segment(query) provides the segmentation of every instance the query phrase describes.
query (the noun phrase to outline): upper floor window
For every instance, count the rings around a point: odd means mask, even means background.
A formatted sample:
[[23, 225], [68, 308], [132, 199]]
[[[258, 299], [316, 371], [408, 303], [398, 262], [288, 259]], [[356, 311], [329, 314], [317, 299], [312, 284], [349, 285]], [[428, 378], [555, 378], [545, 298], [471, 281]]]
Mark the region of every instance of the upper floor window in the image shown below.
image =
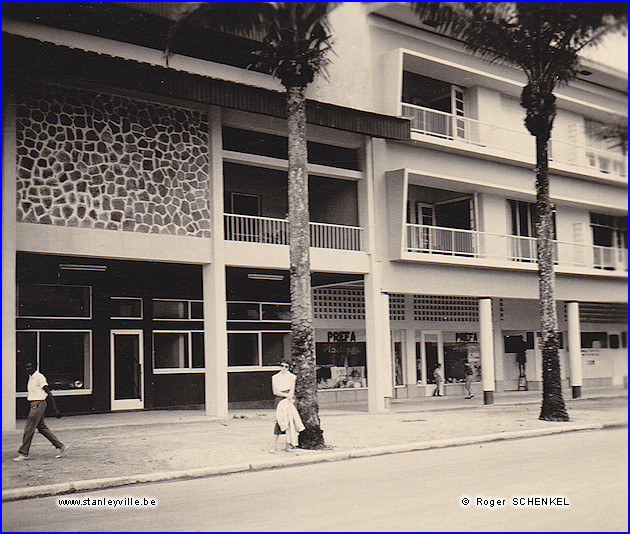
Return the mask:
[[[526, 237], [536, 237], [535, 227], [537, 216], [536, 204], [521, 201], [509, 200], [511, 219], [511, 226], [510, 235]], [[552, 218], [553, 224], [553, 239], [556, 239], [556, 232], [555, 211]]]
[[403, 102], [455, 115], [464, 116], [464, 89], [450, 83], [405, 71], [403, 74], [403, 93], [402, 98]]
[[627, 217], [616, 216], [594, 213], [590, 213], [591, 226], [593, 234], [593, 244], [597, 246], [606, 247], [611, 247], [623, 249], [627, 249]]
[[402, 99], [403, 103], [403, 115], [412, 117], [412, 128], [420, 132], [443, 137], [466, 139], [466, 121], [462, 118], [466, 117], [465, 100], [465, 92], [463, 88], [449, 83], [413, 73], [405, 71], [403, 77]]

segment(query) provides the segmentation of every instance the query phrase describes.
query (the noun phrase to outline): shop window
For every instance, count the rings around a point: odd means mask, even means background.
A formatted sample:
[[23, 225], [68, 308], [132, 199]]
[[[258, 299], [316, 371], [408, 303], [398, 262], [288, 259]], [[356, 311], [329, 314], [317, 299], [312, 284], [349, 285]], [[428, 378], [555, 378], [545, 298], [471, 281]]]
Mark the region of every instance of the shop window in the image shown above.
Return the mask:
[[366, 348], [365, 342], [332, 342], [330, 343], [316, 343], [317, 384], [319, 389], [367, 387]]
[[153, 319], [189, 319], [188, 306], [188, 302], [181, 300], [167, 300], [153, 299]]
[[89, 392], [91, 388], [91, 331], [18, 331], [16, 336], [17, 346], [17, 392], [26, 392], [28, 377], [24, 367], [27, 362], [33, 362], [46, 377], [52, 390]]
[[279, 360], [290, 360], [290, 332], [233, 332], [228, 334], [228, 364], [230, 367], [275, 366]]
[[608, 348], [608, 337], [606, 332], [581, 332], [581, 348]]
[[270, 333], [264, 332], [261, 334], [262, 338], [262, 365], [265, 366], [277, 365], [278, 362], [284, 360], [289, 361], [291, 357], [291, 337], [289, 333]]
[[473, 373], [473, 380], [478, 382], [481, 378], [481, 371], [479, 347], [478, 343], [450, 342], [443, 343], [444, 357], [444, 370], [445, 382], [450, 383], [465, 382], [465, 363], [469, 363]]
[[203, 301], [190, 301], [190, 319], [204, 319], [203, 306]]
[[258, 333], [228, 333], [228, 366], [253, 366], [258, 364]]
[[153, 299], [153, 319], [160, 320], [182, 320], [203, 319], [203, 301], [196, 301], [173, 299]]
[[74, 318], [89, 319], [91, 315], [91, 288], [84, 286], [70, 286], [35, 284], [18, 284], [17, 313], [18, 317], [47, 318]]
[[204, 366], [204, 357], [203, 332], [156, 332], [153, 333], [153, 365], [154, 371], [182, 371], [194, 369], [202, 369]]
[[228, 321], [257, 321], [280, 322], [291, 322], [291, 310], [289, 304], [248, 302], [228, 302], [227, 307]]
[[282, 304], [262, 304], [262, 319], [265, 321], [291, 321], [291, 309], [290, 305]]
[[228, 321], [256, 321], [260, 320], [260, 314], [259, 303], [228, 302], [227, 307]]
[[142, 298], [112, 297], [111, 298], [111, 319], [142, 319], [143, 316], [142, 311]]

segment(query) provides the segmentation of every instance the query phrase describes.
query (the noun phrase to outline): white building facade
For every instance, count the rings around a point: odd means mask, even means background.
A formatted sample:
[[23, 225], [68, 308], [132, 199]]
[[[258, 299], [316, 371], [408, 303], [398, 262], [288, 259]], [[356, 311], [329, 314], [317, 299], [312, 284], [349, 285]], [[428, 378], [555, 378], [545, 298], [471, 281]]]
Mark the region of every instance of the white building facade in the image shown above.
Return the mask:
[[[215, 52], [173, 56], [167, 69], [153, 32], [168, 26], [151, 3], [109, 3], [96, 31], [82, 10], [60, 19], [49, 6], [5, 13], [3, 25], [11, 67], [5, 70], [3, 159], [3, 428], [12, 428], [26, 407], [22, 362], [35, 360], [54, 386], [62, 410], [69, 413], [203, 406], [209, 415], [225, 415], [229, 406], [259, 406], [271, 400], [270, 378], [279, 360], [289, 358], [289, 328], [286, 128], [277, 81], [246, 69], [218, 41]], [[435, 366], [443, 365], [445, 395], [464, 395], [464, 362], [474, 368], [473, 392], [491, 402], [495, 393], [541, 387], [537, 272], [533, 226], [535, 214], [534, 142], [523, 126], [524, 111], [518, 104], [524, 76], [509, 66], [487, 64], [417, 21], [405, 5], [344, 3], [332, 13], [335, 48], [329, 83], [319, 80], [309, 88], [309, 173], [313, 298], [320, 403], [366, 401], [371, 411], [386, 411], [390, 399], [433, 395]], [[558, 112], [551, 141], [550, 181], [556, 228], [556, 290], [563, 384], [578, 395], [581, 387], [626, 384], [627, 378], [627, 168], [625, 152], [595, 135], [600, 125], [626, 118], [626, 75], [590, 62], [576, 81], [557, 91]], [[115, 15], [138, 26], [134, 43], [104, 22]], [[525, 355], [524, 372], [517, 363], [518, 355]]]

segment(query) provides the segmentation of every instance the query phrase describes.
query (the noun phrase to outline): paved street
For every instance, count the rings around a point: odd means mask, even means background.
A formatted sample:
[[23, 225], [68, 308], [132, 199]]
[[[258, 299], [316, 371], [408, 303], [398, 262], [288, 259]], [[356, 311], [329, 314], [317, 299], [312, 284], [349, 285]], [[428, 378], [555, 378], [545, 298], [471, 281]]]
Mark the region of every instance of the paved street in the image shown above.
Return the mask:
[[[398, 531], [402, 530], [469, 531], [578, 531], [627, 530], [627, 433], [626, 428], [563, 434], [551, 436], [393, 455], [196, 480], [139, 486], [88, 493], [3, 503], [3, 530], [22, 531], [176, 531], [180, 530], [233, 531]], [[122, 499], [126, 497], [157, 500], [157, 506], [144, 508], [58, 507], [58, 499]], [[513, 507], [512, 497], [562, 497], [561, 504], [568, 502], [569, 506]], [[478, 499], [506, 499], [506, 504], [492, 507], [476, 505]], [[460, 504], [465, 496], [473, 502], [468, 507]]]

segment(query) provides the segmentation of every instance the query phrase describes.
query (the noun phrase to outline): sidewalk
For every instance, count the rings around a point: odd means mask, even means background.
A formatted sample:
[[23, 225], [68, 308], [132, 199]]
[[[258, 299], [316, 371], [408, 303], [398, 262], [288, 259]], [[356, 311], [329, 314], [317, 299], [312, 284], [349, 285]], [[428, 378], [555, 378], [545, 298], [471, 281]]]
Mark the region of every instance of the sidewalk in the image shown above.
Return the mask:
[[299, 450], [269, 454], [274, 419], [273, 410], [231, 410], [227, 418], [209, 418], [200, 410], [129, 412], [47, 419], [49, 426], [70, 449], [64, 458], [55, 458], [56, 450], [38, 433], [34, 438], [29, 461], [18, 463], [10, 461], [20, 444], [24, 421], [18, 421], [18, 430], [3, 434], [3, 501], [145, 482], [197, 477], [372, 455], [523, 437], [559, 432], [602, 428], [609, 426], [627, 425], [627, 389], [620, 388], [587, 388], [581, 399], [571, 400], [569, 390], [563, 393], [571, 420], [568, 424], [539, 421], [541, 392], [515, 392], [498, 394], [493, 405], [484, 406], [482, 398], [467, 399], [452, 397], [392, 400], [390, 413], [368, 415], [366, 403], [340, 404], [320, 408], [320, 420], [328, 450], [317, 451]]

